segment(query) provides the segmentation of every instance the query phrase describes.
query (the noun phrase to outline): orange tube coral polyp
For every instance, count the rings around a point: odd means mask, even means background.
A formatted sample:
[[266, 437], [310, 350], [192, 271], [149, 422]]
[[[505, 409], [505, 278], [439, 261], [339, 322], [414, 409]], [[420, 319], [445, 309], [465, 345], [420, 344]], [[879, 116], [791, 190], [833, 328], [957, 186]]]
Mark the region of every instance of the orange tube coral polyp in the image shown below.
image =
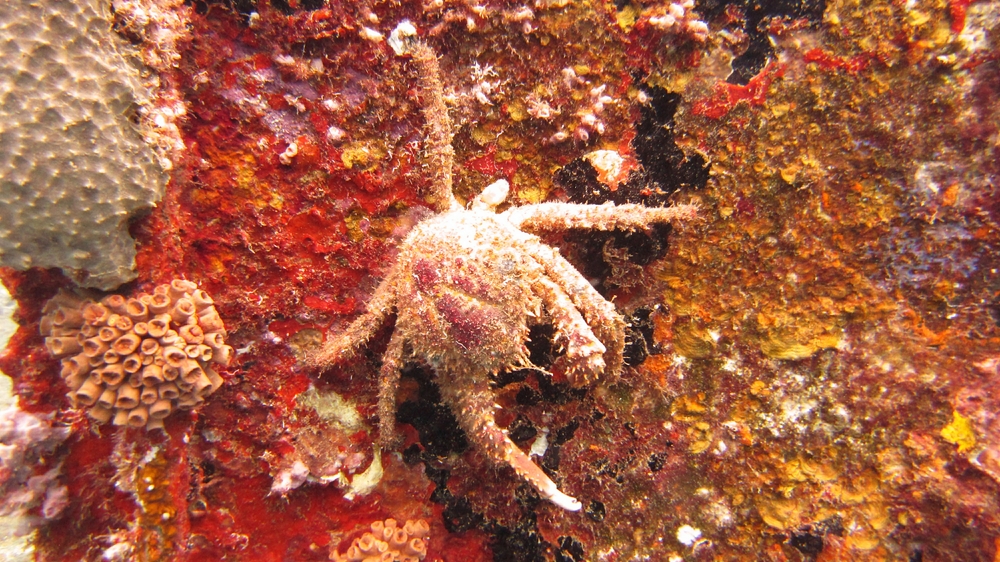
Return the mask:
[[83, 309], [83, 317], [86, 322], [91, 325], [97, 325], [104, 324], [111, 313], [105, 306], [95, 303], [88, 303]]
[[147, 305], [149, 310], [152, 314], [158, 315], [166, 313], [169, 309], [173, 301], [165, 294], [155, 294], [151, 296], [149, 304]]
[[149, 406], [149, 416], [154, 419], [162, 419], [168, 416], [172, 410], [171, 400], [159, 399]]
[[108, 365], [102, 369], [101, 374], [102, 381], [109, 386], [116, 386], [122, 383], [125, 377], [124, 365], [118, 364], [114, 364], [112, 365]]
[[142, 340], [139, 350], [142, 355], [152, 356], [159, 352], [160, 348], [159, 342], [151, 338], [147, 338]]
[[84, 383], [87, 379], [87, 376], [83, 374], [78, 374], [74, 373], [64, 379], [65, 384], [71, 389], [68, 395], [73, 395]]
[[205, 338], [205, 334], [200, 326], [196, 324], [189, 324], [180, 327], [177, 331], [180, 337], [189, 345], [195, 345], [202, 344]]
[[214, 349], [218, 349], [225, 345], [224, 337], [221, 333], [217, 332], [214, 332], [205, 334], [204, 343]]
[[66, 373], [66, 369], [72, 368], [72, 373], [64, 374], [63, 378], [72, 375], [83, 375], [90, 371], [89, 359], [86, 354], [80, 353], [73, 357], [63, 359], [62, 363], [64, 370], [63, 372]]
[[126, 315], [134, 322], [142, 322], [148, 319], [149, 313], [148, 306], [138, 299], [133, 298], [127, 300], [125, 311]]
[[165, 335], [169, 329], [170, 318], [169, 315], [163, 314], [159, 314], [147, 322], [148, 336], [155, 338], [159, 338]]
[[221, 387], [225, 380], [213, 369], [207, 366], [204, 370], [206, 375], [211, 382], [213, 391]]
[[121, 315], [116, 318], [114, 323], [114, 327], [123, 333], [130, 332], [133, 328], [134, 323], [131, 318], [125, 315]]
[[101, 423], [105, 423], [110, 420], [113, 414], [113, 410], [96, 405], [89, 409], [88, 413], [92, 418]]
[[179, 299], [191, 292], [197, 290], [197, 285], [190, 281], [182, 279], [174, 279], [169, 283], [167, 292], [173, 299]]
[[117, 294], [113, 294], [107, 296], [101, 300], [101, 303], [114, 313], [119, 314], [125, 314], [127, 301], [123, 296]]
[[224, 366], [228, 366], [233, 352], [233, 348], [227, 345], [217, 349], [213, 351], [212, 361], [219, 364]]
[[173, 346], [163, 348], [162, 355], [167, 365], [173, 367], [180, 368], [188, 358], [184, 350]]
[[214, 308], [207, 308], [198, 315], [198, 323], [205, 333], [214, 332], [220, 332], [224, 330], [224, 326], [221, 318]]
[[112, 424], [116, 426], [123, 426], [127, 425], [128, 420], [129, 410], [127, 409], [116, 409], [114, 415]]
[[145, 406], [138, 406], [129, 412], [127, 420], [127, 425], [131, 427], [141, 427], [145, 426], [148, 419], [148, 412]]
[[54, 356], [60, 356], [78, 352], [83, 348], [76, 337], [50, 337], [45, 339], [45, 345]]
[[177, 387], [174, 383], [167, 382], [162, 384], [158, 387], [158, 391], [161, 398], [168, 400], [172, 400], [176, 399], [181, 395]]
[[83, 406], [92, 406], [103, 391], [101, 386], [94, 381], [93, 378], [89, 378], [76, 392], [75, 397]]
[[196, 309], [200, 312], [209, 307], [214, 305], [214, 300], [203, 290], [199, 289], [192, 292], [190, 296], [195, 305]]
[[[183, 367], [181, 367], [181, 378], [185, 383], [194, 384], [202, 377], [206, 376], [202, 367], [194, 360], [188, 360], [188, 363]], [[186, 369], [190, 366], [190, 370]]]
[[59, 308], [52, 318], [52, 325], [57, 327], [68, 326], [78, 327], [82, 324], [84, 320], [80, 311], [73, 309]]
[[109, 343], [115, 340], [122, 335], [121, 331], [113, 327], [109, 326], [104, 326], [99, 329], [97, 338], [101, 340], [101, 341]]
[[128, 332], [117, 339], [112, 345], [112, 349], [121, 356], [126, 356], [132, 353], [140, 346], [142, 339], [134, 333]]
[[142, 387], [140, 394], [140, 402], [146, 405], [150, 405], [156, 402], [159, 398], [158, 389], [155, 387]]
[[189, 320], [195, 317], [196, 311], [194, 304], [191, 299], [184, 297], [175, 302], [175, 303], [169, 314], [174, 323], [181, 326], [189, 323]]
[[159, 366], [155, 365], [150, 365], [143, 368], [141, 374], [143, 385], [150, 386], [158, 385], [164, 381], [163, 369]]
[[102, 408], [110, 410], [115, 404], [117, 397], [117, 393], [113, 389], [107, 388], [101, 393], [97, 401], [96, 405]]
[[136, 353], [132, 353], [126, 357], [122, 362], [122, 365], [126, 373], [134, 373], [139, 371], [143, 367], [142, 356]]
[[82, 346], [83, 352], [87, 357], [92, 358], [102, 356], [109, 347], [108, 343], [96, 337], [85, 340]]
[[128, 385], [124, 385], [118, 388], [116, 400], [114, 404], [115, 407], [121, 410], [129, 410], [138, 406], [140, 393], [139, 389]]

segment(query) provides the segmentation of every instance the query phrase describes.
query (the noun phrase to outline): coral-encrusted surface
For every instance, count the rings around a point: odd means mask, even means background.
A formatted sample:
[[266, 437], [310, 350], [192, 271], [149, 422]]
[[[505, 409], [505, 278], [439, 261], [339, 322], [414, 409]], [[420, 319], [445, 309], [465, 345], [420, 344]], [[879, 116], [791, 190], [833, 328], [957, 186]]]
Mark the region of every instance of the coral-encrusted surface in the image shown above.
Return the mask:
[[[324, 560], [362, 537], [373, 521], [423, 519], [430, 525], [426, 560], [994, 560], [1000, 548], [1000, 229], [1000, 56], [1000, 2], [959, 0], [896, 2], [647, 2], [363, 2], [261, 1], [254, 2], [119, 2], [118, 26], [157, 74], [161, 129], [178, 128], [184, 149], [171, 145], [172, 178], [160, 206], [134, 224], [139, 279], [115, 292], [140, 293], [177, 277], [192, 280], [212, 295], [237, 353], [224, 375], [227, 381], [199, 410], [167, 418], [165, 433], [99, 426], [69, 407], [59, 370], [38, 332], [43, 304], [71, 281], [54, 271], [0, 272], [19, 306], [17, 331], [0, 363], [13, 378], [22, 408], [70, 426], [73, 432], [55, 452], [70, 496], [62, 518], [36, 534], [38, 556], [48, 560]], [[404, 371], [398, 400], [400, 445], [373, 466], [377, 365], [390, 330], [377, 334], [366, 356], [323, 371], [299, 361], [326, 333], [339, 331], [361, 311], [411, 225], [430, 215], [421, 100], [411, 63], [394, 55], [384, 39], [406, 17], [440, 56], [455, 131], [455, 195], [468, 200], [497, 178], [510, 180], [513, 204], [553, 201], [700, 204], [701, 223], [691, 228], [645, 234], [575, 232], [549, 239], [631, 322], [621, 378], [576, 390], [536, 369], [497, 376], [497, 422], [583, 509], [572, 514], [540, 500], [533, 489], [471, 448], [426, 369], [414, 364]], [[543, 325], [532, 331], [531, 361], [544, 369], [559, 355]]]

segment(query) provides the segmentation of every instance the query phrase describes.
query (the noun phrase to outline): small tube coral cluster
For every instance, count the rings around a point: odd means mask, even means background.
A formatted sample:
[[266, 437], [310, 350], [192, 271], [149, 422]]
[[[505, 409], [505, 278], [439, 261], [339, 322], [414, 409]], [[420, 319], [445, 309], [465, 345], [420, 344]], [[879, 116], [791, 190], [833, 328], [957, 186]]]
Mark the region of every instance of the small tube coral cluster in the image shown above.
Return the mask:
[[409, 520], [400, 528], [395, 520], [391, 518], [384, 521], [376, 521], [371, 524], [371, 532], [366, 532], [362, 537], [355, 539], [345, 555], [334, 552], [331, 558], [339, 562], [414, 562], [425, 559], [426, 553], [426, 538], [429, 533], [429, 524], [422, 519], [413, 521]]
[[61, 376], [70, 388], [68, 395], [75, 407], [86, 407], [91, 417], [99, 422], [155, 429], [163, 427], [163, 420], [175, 409], [187, 410], [197, 406], [222, 385], [223, 379], [210, 365], [227, 366], [234, 349], [225, 344], [226, 330], [210, 296], [191, 281], [175, 280], [168, 284], [157, 286], [152, 294], [142, 294], [134, 299], [112, 294], [96, 302], [63, 291], [46, 304], [40, 327], [47, 349], [62, 362]]

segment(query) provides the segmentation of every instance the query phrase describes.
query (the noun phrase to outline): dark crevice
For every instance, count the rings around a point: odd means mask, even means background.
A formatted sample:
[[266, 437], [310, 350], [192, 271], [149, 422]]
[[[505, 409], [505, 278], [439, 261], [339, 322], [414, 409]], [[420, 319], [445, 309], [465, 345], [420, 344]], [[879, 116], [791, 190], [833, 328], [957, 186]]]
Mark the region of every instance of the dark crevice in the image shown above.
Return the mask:
[[745, 85], [764, 68], [769, 61], [774, 58], [774, 51], [767, 33], [767, 19], [785, 17], [794, 19], [805, 18], [814, 25], [821, 24], [826, 5], [826, 0], [698, 0], [695, 9], [707, 19], [711, 21], [722, 15], [729, 7], [734, 7], [744, 14], [744, 31], [749, 39], [746, 51], [735, 58], [732, 63], [733, 70], [727, 80], [731, 84]]

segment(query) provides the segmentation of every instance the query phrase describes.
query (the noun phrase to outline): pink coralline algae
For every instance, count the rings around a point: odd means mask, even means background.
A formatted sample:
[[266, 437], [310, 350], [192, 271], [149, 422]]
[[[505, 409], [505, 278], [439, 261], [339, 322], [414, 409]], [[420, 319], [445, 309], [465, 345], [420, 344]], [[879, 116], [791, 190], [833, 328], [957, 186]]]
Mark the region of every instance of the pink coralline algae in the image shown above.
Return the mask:
[[61, 467], [50, 462], [56, 447], [66, 439], [70, 432], [68, 427], [53, 427], [47, 418], [22, 411], [15, 405], [0, 412], [0, 515], [29, 516], [22, 520], [22, 528], [17, 529], [18, 534], [28, 532], [32, 524], [40, 518], [31, 515], [36, 509], [42, 520], [51, 520], [58, 517], [68, 502], [67, 488], [59, 482]]

